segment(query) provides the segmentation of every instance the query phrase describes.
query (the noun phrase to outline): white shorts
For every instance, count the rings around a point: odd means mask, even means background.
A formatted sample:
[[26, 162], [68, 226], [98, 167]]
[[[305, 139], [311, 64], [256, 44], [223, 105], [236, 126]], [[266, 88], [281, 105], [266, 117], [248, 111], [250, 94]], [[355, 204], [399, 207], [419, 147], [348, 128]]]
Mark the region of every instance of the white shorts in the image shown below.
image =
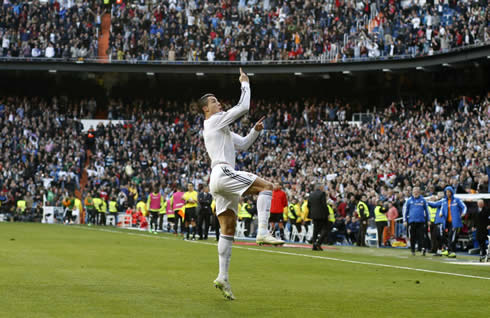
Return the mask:
[[234, 211], [236, 215], [240, 198], [249, 188], [253, 184], [257, 177], [257, 176], [251, 173], [234, 170], [229, 164], [217, 164], [212, 170], [210, 180], [210, 192], [215, 200], [216, 206], [216, 215], [219, 215], [229, 209]]

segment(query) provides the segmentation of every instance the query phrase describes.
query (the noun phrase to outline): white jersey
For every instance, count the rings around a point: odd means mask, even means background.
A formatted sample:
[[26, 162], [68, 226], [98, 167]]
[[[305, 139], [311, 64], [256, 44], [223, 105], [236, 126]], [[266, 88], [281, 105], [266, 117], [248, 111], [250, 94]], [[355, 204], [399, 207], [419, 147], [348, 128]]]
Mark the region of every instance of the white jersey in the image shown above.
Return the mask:
[[226, 112], [221, 112], [214, 114], [204, 122], [204, 129], [203, 134], [206, 149], [211, 160], [211, 167], [213, 168], [218, 164], [227, 164], [234, 168], [236, 154], [234, 149], [243, 150], [247, 150], [256, 139], [260, 133], [253, 128], [247, 136], [243, 137], [230, 131], [228, 126], [248, 112], [250, 105], [250, 87], [248, 82], [242, 82], [241, 87], [242, 92], [238, 104]]

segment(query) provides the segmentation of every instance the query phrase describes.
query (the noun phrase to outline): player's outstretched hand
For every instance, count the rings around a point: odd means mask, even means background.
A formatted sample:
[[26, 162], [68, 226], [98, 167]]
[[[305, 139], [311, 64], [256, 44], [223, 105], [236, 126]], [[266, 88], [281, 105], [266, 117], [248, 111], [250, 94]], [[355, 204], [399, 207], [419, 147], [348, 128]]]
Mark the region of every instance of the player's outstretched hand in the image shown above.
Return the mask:
[[240, 75], [239, 80], [241, 83], [244, 82], [249, 82], [249, 78], [245, 72], [244, 73], [241, 67], [240, 69]]
[[263, 119], [264, 121], [265, 117], [264, 115], [255, 125], [254, 127], [256, 131], [262, 131], [264, 128]]

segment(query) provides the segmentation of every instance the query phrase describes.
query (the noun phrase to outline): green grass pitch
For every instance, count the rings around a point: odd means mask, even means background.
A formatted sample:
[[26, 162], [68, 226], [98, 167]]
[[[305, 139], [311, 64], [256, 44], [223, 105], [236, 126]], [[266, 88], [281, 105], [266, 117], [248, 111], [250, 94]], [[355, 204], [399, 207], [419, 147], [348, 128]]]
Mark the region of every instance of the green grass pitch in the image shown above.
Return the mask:
[[[0, 317], [232, 317], [480, 317], [489, 317], [490, 266], [477, 266], [448, 264], [447, 259], [417, 256], [412, 258], [408, 250], [344, 247], [318, 252], [298, 248], [276, 247], [234, 246], [230, 271], [230, 281], [237, 300], [228, 301], [211, 285], [217, 274], [218, 264], [217, 250], [214, 238], [206, 244], [184, 241], [167, 234], [153, 235], [141, 232], [96, 227], [9, 223], [0, 223]], [[471, 275], [476, 277], [457, 276], [453, 274]], [[436, 272], [417, 271], [412, 269], [422, 269]]]

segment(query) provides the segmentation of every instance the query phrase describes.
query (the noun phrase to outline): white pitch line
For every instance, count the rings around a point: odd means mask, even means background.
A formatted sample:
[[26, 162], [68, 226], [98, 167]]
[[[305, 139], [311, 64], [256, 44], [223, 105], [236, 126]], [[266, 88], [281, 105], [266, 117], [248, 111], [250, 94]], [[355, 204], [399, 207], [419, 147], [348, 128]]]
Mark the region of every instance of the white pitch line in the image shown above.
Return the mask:
[[[355, 264], [366, 265], [390, 268], [406, 270], [429, 273], [453, 276], [486, 280], [490, 280], [490, 277], [477, 276], [455, 273], [430, 270], [394, 265], [383, 264], [367, 262], [342, 259], [330, 257], [315, 255], [302, 254], [282, 251], [277, 251], [260, 248], [253, 248], [241, 246], [233, 246], [234, 250], [235, 248], [261, 252], [294, 256], [298, 256], [310, 258], [328, 260], [348, 263]], [[127, 233], [120, 231], [111, 230], [107, 229], [102, 229], [82, 227], [77, 227], [74, 228], [82, 229], [99, 231], [103, 232], [118, 233], [135, 236], [139, 236], [143, 237], [161, 239], [172, 240], [176, 240], [175, 238], [171, 238], [159, 235], [155, 236], [145, 234], [133, 233]], [[216, 246], [216, 244], [214, 243], [195, 241], [185, 241], [189, 243], [207, 245], [211, 245]]]

